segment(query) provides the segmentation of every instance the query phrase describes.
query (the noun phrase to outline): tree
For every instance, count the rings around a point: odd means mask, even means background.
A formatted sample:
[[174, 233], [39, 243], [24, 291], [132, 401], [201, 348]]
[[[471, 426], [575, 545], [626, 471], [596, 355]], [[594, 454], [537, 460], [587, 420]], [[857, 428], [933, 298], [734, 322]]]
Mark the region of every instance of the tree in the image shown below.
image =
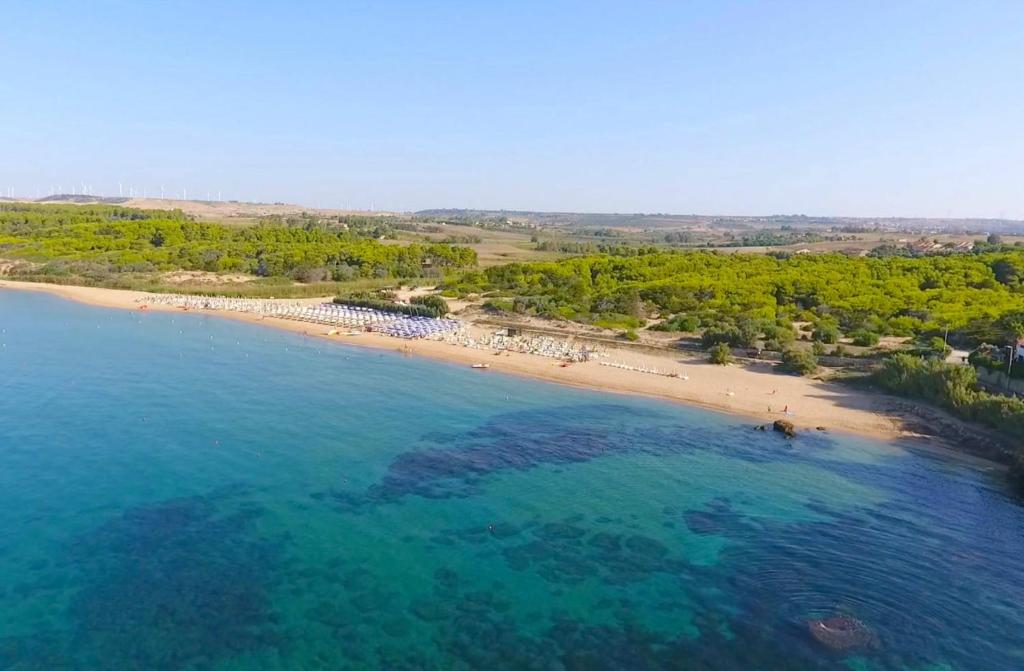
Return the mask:
[[731, 350], [728, 344], [721, 342], [711, 347], [709, 351], [711, 363], [719, 365], [726, 365], [732, 362], [732, 357]]
[[741, 347], [752, 347], [756, 344], [760, 329], [756, 321], [749, 317], [740, 317], [736, 322], [736, 334], [732, 344]]
[[1024, 262], [1016, 258], [1001, 258], [994, 261], [991, 266], [994, 274], [997, 281], [1004, 285], [1011, 287], [1016, 287], [1020, 285], [1021, 277], [1024, 276]]

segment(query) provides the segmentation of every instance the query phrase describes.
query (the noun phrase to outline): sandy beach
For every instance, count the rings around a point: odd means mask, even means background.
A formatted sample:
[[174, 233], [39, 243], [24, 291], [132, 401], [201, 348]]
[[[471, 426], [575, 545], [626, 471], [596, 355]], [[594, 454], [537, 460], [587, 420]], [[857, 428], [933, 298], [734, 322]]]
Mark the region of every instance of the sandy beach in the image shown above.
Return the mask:
[[[524, 353], [496, 353], [433, 340], [402, 340], [374, 332], [351, 336], [327, 335], [328, 328], [315, 324], [236, 312], [208, 310], [189, 310], [283, 329], [346, 344], [394, 350], [468, 366], [480, 362], [490, 366], [479, 374], [506, 373], [601, 391], [644, 395], [744, 416], [762, 423], [785, 418], [801, 429], [824, 428], [882, 439], [892, 439], [908, 435], [900, 430], [901, 417], [886, 411], [886, 398], [827, 382], [777, 373], [771, 364], [717, 366], [682, 352], [663, 355], [609, 348], [604, 361], [657, 369], [680, 377], [669, 377], [599, 365], [594, 361], [563, 366], [558, 360]], [[0, 281], [0, 289], [46, 292], [70, 300], [108, 308], [139, 310], [144, 303], [148, 310], [181, 312], [180, 308], [144, 302], [150, 294], [144, 292], [62, 285]], [[483, 327], [469, 327], [483, 334]], [[308, 300], [314, 304], [324, 299]]]

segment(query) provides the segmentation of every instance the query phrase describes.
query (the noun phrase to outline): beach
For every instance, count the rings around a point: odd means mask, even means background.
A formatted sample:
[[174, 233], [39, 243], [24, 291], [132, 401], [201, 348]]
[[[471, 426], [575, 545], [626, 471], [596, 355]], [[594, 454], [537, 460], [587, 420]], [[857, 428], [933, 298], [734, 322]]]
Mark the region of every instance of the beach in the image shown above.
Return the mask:
[[[781, 418], [791, 422], [799, 429], [814, 430], [818, 427], [886, 440], [912, 435], [900, 429], [903, 418], [891, 411], [885, 397], [825, 381], [777, 373], [769, 363], [720, 366], [709, 364], [704, 358], [683, 352], [660, 354], [613, 348], [605, 350], [604, 365], [594, 361], [565, 365], [555, 359], [520, 352], [494, 352], [433, 340], [404, 340], [377, 333], [350, 335], [327, 335], [331, 329], [316, 324], [238, 312], [215, 310], [188, 310], [194, 313], [214, 315], [281, 329], [341, 343], [397, 351], [412, 356], [423, 356], [460, 365], [488, 364], [479, 374], [504, 373], [595, 390], [647, 396], [743, 416], [764, 424]], [[71, 300], [102, 307], [135, 310], [182, 312], [180, 308], [146, 301], [156, 295], [138, 291], [6, 281], [0, 281], [0, 289], [44, 292]], [[481, 337], [488, 329], [470, 324], [469, 331]], [[657, 369], [661, 376], [628, 368]], [[326, 299], [305, 299], [312, 305]], [[621, 364], [624, 368], [607, 364]]]

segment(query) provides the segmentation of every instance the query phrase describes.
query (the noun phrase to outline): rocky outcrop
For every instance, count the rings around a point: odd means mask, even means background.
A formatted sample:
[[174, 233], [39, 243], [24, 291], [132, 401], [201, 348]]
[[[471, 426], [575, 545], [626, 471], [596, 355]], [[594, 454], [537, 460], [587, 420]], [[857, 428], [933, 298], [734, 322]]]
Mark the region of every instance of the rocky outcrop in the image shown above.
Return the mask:
[[834, 650], [841, 651], [877, 647], [877, 639], [873, 631], [864, 623], [854, 618], [845, 616], [834, 616], [826, 619], [809, 620], [807, 624], [811, 636], [820, 643]]
[[781, 433], [788, 438], [793, 438], [796, 434], [796, 429], [791, 421], [779, 419], [773, 422], [773, 430]]

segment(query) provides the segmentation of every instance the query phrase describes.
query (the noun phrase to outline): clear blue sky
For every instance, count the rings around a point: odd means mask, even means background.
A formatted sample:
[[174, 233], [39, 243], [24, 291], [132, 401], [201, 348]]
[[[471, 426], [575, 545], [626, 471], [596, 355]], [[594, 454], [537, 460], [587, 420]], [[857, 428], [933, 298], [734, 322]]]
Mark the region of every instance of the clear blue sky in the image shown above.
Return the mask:
[[590, 211], [1024, 217], [1024, 2], [636, 2], [210, 2], [1, 2], [0, 14], [0, 187], [23, 195], [83, 182], [115, 196], [119, 183], [203, 198], [208, 191], [229, 198], [382, 209], [461, 207]]

